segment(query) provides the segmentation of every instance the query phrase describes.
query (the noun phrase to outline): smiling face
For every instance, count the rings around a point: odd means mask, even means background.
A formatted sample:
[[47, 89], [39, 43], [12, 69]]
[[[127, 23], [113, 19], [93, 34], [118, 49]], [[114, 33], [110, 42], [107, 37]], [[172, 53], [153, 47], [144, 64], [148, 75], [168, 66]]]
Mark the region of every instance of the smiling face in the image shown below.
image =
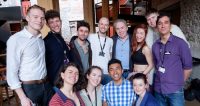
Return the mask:
[[115, 29], [120, 38], [123, 39], [127, 37], [127, 33], [128, 29], [127, 25], [124, 24], [126, 23], [121, 22], [117, 22], [115, 26]]
[[45, 23], [44, 12], [41, 10], [36, 8], [32, 8], [34, 9], [31, 9], [29, 13], [27, 14], [26, 19], [28, 23], [28, 27], [31, 31], [35, 32], [33, 31], [37, 31], [37, 32], [41, 30], [43, 27]]
[[56, 18], [51, 18], [47, 21], [47, 25], [50, 29], [52, 32], [60, 33], [61, 29], [61, 21], [59, 17], [54, 17]]
[[109, 67], [109, 74], [113, 80], [116, 84], [120, 84], [122, 80], [122, 75], [123, 71], [121, 65], [118, 63], [113, 63], [115, 64], [111, 64]]
[[140, 43], [144, 41], [145, 39], [145, 30], [141, 28], [138, 28], [136, 31], [136, 39], [138, 43]]
[[164, 16], [160, 18], [159, 18], [157, 27], [160, 34], [162, 35], [166, 35], [170, 34], [171, 25], [169, 17], [165, 16]]
[[77, 32], [78, 38], [82, 41], [86, 40], [89, 34], [89, 29], [87, 27], [83, 26], [79, 27]]
[[150, 14], [146, 17], [148, 25], [153, 28], [157, 27], [156, 26], [156, 23], [158, 15], [158, 13], [152, 13]]
[[91, 73], [89, 74], [87, 74], [88, 84], [92, 85], [94, 87], [98, 86], [100, 83], [102, 76], [102, 71], [96, 68], [92, 69], [91, 68]]
[[106, 18], [101, 18], [98, 25], [99, 29], [99, 32], [103, 34], [106, 34], [107, 30], [108, 32], [109, 26], [109, 20]]
[[77, 68], [73, 66], [71, 66], [67, 67], [67, 69], [63, 72], [61, 72], [61, 78], [63, 79], [64, 83], [64, 84], [68, 84], [73, 85], [76, 83], [77, 83], [79, 76], [79, 72]]
[[137, 95], [141, 96], [145, 94], [147, 87], [147, 83], [146, 85], [143, 79], [133, 79], [133, 86], [134, 90]]

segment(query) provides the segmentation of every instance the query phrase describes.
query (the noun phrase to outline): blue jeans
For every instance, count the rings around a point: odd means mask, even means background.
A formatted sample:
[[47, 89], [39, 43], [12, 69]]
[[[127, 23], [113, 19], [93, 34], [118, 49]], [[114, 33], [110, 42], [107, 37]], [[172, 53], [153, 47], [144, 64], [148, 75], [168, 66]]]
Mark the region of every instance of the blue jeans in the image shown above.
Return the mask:
[[47, 83], [35, 84], [22, 84], [22, 88], [28, 98], [35, 104], [37, 105], [35, 106], [48, 106], [48, 104], [50, 100], [54, 93], [52, 86], [51, 87], [50, 83], [46, 82]]
[[110, 82], [111, 80], [112, 82], [112, 78], [108, 75], [110, 74], [103, 74], [101, 84], [104, 85]]
[[160, 105], [161, 106], [185, 106], [184, 98], [184, 94], [183, 89], [182, 87], [181, 89], [173, 93], [167, 94], [162, 94], [155, 91], [155, 97]]

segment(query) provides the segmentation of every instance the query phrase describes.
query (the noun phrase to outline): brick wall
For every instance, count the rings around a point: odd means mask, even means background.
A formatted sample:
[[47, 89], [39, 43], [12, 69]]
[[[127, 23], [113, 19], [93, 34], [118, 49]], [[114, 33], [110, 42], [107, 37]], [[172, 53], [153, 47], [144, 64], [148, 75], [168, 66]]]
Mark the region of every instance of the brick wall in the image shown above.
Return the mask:
[[181, 15], [180, 26], [186, 37], [190, 43], [193, 57], [199, 58], [200, 60], [200, 0], [181, 0]]

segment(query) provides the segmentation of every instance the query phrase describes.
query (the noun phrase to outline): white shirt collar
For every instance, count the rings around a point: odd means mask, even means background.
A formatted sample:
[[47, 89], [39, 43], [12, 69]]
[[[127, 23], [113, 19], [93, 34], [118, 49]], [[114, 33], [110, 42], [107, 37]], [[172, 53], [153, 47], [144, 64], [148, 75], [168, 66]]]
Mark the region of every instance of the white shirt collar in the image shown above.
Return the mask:
[[40, 33], [37, 35], [36, 36], [31, 33], [27, 30], [26, 25], [23, 30], [25, 34], [23, 34], [29, 38], [35, 37], [39, 38], [42, 37], [42, 34]]

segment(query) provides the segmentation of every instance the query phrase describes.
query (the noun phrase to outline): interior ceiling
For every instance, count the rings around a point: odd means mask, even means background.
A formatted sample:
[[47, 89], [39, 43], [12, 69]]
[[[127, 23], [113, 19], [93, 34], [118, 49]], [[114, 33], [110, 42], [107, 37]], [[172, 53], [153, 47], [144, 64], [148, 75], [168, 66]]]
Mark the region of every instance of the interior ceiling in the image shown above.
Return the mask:
[[161, 10], [164, 11], [172, 11], [178, 9], [176, 8], [180, 8], [180, 2], [177, 3], [172, 5]]

